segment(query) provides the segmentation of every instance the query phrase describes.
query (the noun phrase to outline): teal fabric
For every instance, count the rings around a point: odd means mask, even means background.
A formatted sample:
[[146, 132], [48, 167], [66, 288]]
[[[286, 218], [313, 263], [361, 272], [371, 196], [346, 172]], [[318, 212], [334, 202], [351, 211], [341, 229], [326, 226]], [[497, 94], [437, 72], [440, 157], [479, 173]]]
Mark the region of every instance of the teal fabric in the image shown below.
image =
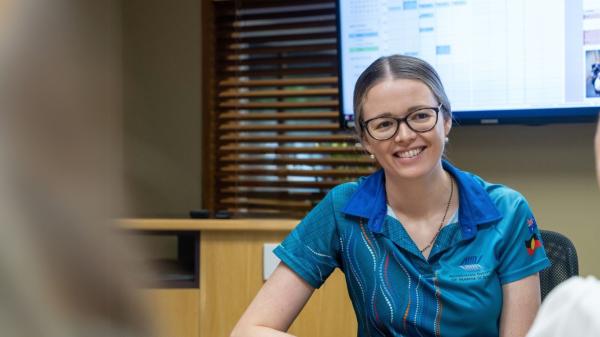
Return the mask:
[[336, 267], [344, 272], [348, 290], [358, 321], [358, 337], [388, 336], [497, 336], [502, 305], [502, 285], [522, 279], [549, 266], [534, 217], [524, 197], [506, 186], [487, 183], [477, 176], [459, 170], [445, 161], [442, 166], [455, 178], [460, 194], [460, 204], [457, 222], [446, 225], [441, 231], [434, 244], [429, 258], [425, 259], [400, 222], [387, 214], [384, 174], [380, 171], [358, 181], [337, 186], [314, 208], [274, 251], [281, 260], [313, 287], [319, 288]]

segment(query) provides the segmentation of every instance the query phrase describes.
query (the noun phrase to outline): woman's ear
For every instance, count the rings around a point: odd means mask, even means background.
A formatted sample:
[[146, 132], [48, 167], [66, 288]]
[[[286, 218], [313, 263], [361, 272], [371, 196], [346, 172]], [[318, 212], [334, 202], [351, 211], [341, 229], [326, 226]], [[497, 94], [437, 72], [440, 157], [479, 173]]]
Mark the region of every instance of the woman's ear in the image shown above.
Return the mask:
[[366, 138], [366, 137], [363, 133], [362, 138], [360, 141], [360, 145], [369, 155], [373, 155], [372, 147], [371, 146]]
[[444, 130], [446, 138], [448, 136], [450, 131], [452, 127], [452, 118], [448, 117], [444, 117]]

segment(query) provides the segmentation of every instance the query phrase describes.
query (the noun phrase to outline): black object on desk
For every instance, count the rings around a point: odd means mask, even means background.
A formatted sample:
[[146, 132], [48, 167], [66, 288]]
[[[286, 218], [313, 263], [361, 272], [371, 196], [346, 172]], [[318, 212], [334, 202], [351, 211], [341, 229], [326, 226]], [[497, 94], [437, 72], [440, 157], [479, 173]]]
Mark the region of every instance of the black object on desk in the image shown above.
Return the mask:
[[210, 211], [206, 209], [201, 209], [197, 210], [191, 210], [189, 214], [191, 219], [206, 219], [210, 218]]

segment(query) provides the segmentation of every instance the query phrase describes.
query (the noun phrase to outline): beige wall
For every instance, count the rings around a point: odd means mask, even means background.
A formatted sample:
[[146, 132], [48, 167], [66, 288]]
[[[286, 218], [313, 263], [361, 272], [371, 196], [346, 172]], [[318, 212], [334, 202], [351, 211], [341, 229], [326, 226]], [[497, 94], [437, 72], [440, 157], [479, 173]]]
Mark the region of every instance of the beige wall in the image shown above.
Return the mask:
[[131, 204], [129, 216], [146, 217], [186, 217], [190, 209], [199, 208], [201, 203], [201, 159], [200, 62], [200, 2], [196, 0], [163, 1], [159, 0], [123, 0], [124, 125], [124, 158], [126, 187], [129, 193]]
[[463, 169], [470, 171], [481, 176], [486, 180], [505, 184], [521, 192], [528, 200], [540, 227], [561, 232], [569, 237], [577, 247], [580, 263], [580, 273], [600, 276], [600, 264], [597, 259], [600, 254], [600, 195], [594, 174], [593, 145], [594, 124], [557, 124], [542, 126], [469, 126], [455, 127], [450, 135], [449, 159]]

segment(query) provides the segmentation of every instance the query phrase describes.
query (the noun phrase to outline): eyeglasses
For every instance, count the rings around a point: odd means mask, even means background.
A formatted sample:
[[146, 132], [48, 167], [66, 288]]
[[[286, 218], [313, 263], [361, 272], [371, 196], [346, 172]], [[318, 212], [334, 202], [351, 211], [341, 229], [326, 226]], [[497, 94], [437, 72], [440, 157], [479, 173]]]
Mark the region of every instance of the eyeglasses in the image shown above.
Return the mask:
[[366, 130], [369, 135], [376, 140], [388, 140], [395, 136], [398, 131], [400, 125], [403, 121], [413, 131], [419, 133], [427, 132], [433, 129], [437, 123], [439, 112], [442, 107], [442, 103], [437, 107], [433, 107], [421, 108], [410, 113], [404, 117], [376, 117], [360, 123], [361, 127]]

